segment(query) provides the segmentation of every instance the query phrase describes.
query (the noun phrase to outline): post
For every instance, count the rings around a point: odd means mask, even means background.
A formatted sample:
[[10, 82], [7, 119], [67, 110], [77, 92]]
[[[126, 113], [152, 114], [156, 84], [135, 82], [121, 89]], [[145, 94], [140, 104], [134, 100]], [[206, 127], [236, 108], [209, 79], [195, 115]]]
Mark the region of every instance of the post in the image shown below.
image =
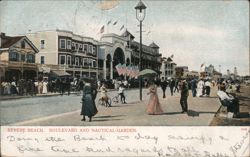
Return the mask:
[[[141, 62], [142, 58], [142, 21], [140, 21], [140, 41], [139, 56], [139, 69], [141, 72], [142, 68], [142, 60]], [[140, 76], [139, 79], [139, 83], [140, 97], [141, 102], [142, 100], [142, 76]]]

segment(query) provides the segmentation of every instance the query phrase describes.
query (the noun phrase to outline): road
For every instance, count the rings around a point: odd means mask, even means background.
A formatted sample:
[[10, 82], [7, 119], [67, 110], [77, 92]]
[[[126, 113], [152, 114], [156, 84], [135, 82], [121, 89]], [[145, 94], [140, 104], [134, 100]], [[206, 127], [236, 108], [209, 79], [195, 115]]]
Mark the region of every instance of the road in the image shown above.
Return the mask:
[[[30, 125], [53, 126], [73, 126], [92, 125], [96, 126], [101, 125], [105, 126], [110, 125], [149, 126], [205, 126], [209, 125], [220, 106], [218, 99], [215, 97], [205, 98], [194, 98], [190, 95], [188, 100], [189, 106], [189, 110], [188, 114], [181, 114], [181, 109], [179, 102], [180, 94], [175, 92], [174, 96], [170, 96], [169, 88], [167, 91], [167, 98], [163, 99], [162, 96], [162, 92], [160, 88], [158, 88], [159, 97], [165, 113], [161, 115], [147, 115], [145, 111], [149, 97], [146, 93], [148, 92], [147, 89], [143, 89], [143, 101], [139, 101], [139, 89], [135, 89], [126, 91], [127, 104], [113, 104], [113, 107], [109, 108], [102, 107], [98, 109], [98, 114], [94, 117], [92, 122], [81, 122], [80, 110], [81, 106], [80, 102], [81, 100], [81, 96], [73, 95], [68, 96], [66, 95], [62, 96], [42, 97], [27, 98], [14, 100], [2, 101], [0, 105], [1, 107], [1, 125]], [[110, 91], [108, 96], [112, 97], [116, 95], [116, 91]]]

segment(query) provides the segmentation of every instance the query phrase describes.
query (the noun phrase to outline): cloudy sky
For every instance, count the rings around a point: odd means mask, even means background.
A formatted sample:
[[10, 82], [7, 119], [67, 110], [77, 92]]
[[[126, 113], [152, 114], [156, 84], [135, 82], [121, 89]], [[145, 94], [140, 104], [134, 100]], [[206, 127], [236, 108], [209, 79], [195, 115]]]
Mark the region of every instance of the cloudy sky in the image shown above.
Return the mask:
[[[190, 0], [172, 1], [157, 1], [143, 0], [147, 7], [145, 20], [143, 22], [143, 43], [149, 44], [153, 41], [159, 45], [161, 54], [166, 57], [174, 55], [173, 61], [179, 66], [188, 66], [190, 70], [200, 70], [201, 64], [205, 62], [207, 66], [212, 63], [218, 71], [221, 64], [221, 72], [226, 73], [227, 68], [232, 72], [234, 67], [237, 67], [239, 75], [249, 75], [249, 2], [246, 0], [199, 0], [191, 1]], [[89, 36], [99, 40], [101, 35], [99, 32], [103, 24], [105, 28], [105, 33], [114, 33], [121, 34], [127, 29], [136, 37], [135, 40], [139, 41], [139, 32], [138, 21], [136, 20], [134, 7], [137, 5], [138, 1], [115, 0], [112, 2], [105, 2], [104, 0], [90, 1], [17, 1], [4, 1], [0, 2], [0, 30], [8, 35], [18, 35], [36, 31], [60, 29], [72, 31], [77, 34]], [[120, 28], [124, 25], [124, 29]], [[109, 25], [106, 24], [111, 21]]]

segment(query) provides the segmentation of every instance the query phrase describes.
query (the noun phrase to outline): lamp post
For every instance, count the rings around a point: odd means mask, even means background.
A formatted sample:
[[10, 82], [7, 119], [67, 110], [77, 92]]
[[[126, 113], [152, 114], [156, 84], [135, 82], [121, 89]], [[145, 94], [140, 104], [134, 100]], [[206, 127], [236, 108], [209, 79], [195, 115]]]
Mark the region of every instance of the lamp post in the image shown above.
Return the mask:
[[[135, 6], [136, 12], [136, 17], [137, 19], [140, 23], [140, 39], [139, 54], [139, 69], [141, 72], [142, 68], [142, 60], [141, 62], [142, 58], [142, 21], [144, 20], [146, 13], [146, 7], [142, 1], [140, 0], [136, 7]], [[142, 76], [139, 76], [139, 84], [140, 96], [140, 100], [142, 100]]]

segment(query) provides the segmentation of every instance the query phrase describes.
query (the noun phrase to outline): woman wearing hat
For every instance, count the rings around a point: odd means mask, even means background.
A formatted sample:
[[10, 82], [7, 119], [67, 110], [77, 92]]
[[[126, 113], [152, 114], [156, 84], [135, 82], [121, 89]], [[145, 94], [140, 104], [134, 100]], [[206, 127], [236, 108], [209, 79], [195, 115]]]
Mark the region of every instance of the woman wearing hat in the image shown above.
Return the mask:
[[82, 121], [85, 121], [85, 116], [88, 116], [89, 117], [89, 121], [91, 121], [93, 116], [98, 112], [96, 106], [95, 107], [94, 95], [95, 94], [92, 86], [90, 82], [90, 80], [86, 80], [83, 88], [82, 105], [81, 114], [83, 117]]

